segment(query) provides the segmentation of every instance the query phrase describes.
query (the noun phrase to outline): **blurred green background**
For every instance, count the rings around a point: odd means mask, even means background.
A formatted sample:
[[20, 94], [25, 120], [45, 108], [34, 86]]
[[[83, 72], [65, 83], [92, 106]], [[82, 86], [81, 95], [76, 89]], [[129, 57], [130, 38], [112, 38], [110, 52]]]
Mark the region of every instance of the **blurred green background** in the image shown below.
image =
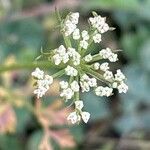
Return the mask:
[[[150, 150], [150, 96], [149, 98], [150, 90], [150, 0], [0, 0], [0, 150], [31, 150], [67, 150]], [[35, 114], [36, 106], [32, 92], [32, 82], [30, 74], [33, 66], [31, 65], [36, 57], [40, 54], [41, 47], [46, 51], [57, 47], [62, 44], [63, 40], [59, 33], [57, 18], [55, 14], [55, 7], [59, 10], [61, 15], [64, 16], [70, 11], [76, 11], [80, 12], [80, 27], [84, 27], [88, 18], [93, 10], [99, 14], [107, 17], [108, 24], [116, 28], [113, 32], [105, 33], [100, 47], [93, 47], [94, 53], [103, 47], [109, 47], [113, 49], [122, 49], [123, 51], [119, 52], [120, 61], [111, 68], [121, 68], [127, 77], [127, 83], [129, 87], [129, 91], [125, 94], [118, 95], [117, 91], [112, 97], [106, 99], [97, 97], [90, 93], [81, 96], [86, 102], [85, 108], [91, 113], [91, 119], [88, 125], [80, 125], [68, 127], [65, 121], [65, 111], [61, 111], [62, 104], [58, 103], [58, 80], [49, 93], [42, 102], [42, 107], [46, 110], [45, 114]], [[46, 138], [42, 124], [43, 120], [50, 124], [50, 137]], [[20, 69], [16, 71], [14, 66], [20, 63]], [[13, 67], [7, 68], [9, 64]]]

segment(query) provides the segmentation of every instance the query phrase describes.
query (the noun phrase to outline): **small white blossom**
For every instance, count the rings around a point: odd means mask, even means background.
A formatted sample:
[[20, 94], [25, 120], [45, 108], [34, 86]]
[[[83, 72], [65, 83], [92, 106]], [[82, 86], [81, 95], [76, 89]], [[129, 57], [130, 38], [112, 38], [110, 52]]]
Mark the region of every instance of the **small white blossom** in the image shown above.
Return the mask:
[[87, 81], [90, 79], [88, 75], [86, 74], [82, 75], [82, 76], [80, 80], [82, 81], [86, 80]]
[[114, 78], [113, 77], [113, 73], [112, 72], [107, 70], [103, 75], [106, 80]]
[[72, 60], [73, 64], [76, 66], [80, 64], [80, 60], [81, 56], [74, 48], [71, 48], [69, 47], [67, 52], [69, 56]]
[[88, 45], [88, 42], [84, 40], [80, 41], [80, 46], [85, 49], [87, 49]]
[[99, 53], [99, 55], [103, 57], [104, 59], [108, 59], [112, 54], [112, 52], [110, 48], [105, 48], [107, 49], [102, 49]]
[[72, 90], [75, 92], [78, 92], [79, 90], [79, 85], [77, 81], [73, 81], [70, 85]]
[[48, 83], [46, 84], [51, 85], [53, 82], [53, 77], [48, 75], [45, 75], [45, 79], [44, 80]]
[[97, 33], [99, 34], [95, 34], [93, 37], [94, 42], [96, 43], [100, 43], [101, 41], [101, 34]]
[[105, 96], [109, 97], [110, 96], [112, 95], [113, 89], [108, 87], [105, 87]]
[[125, 79], [125, 77], [123, 73], [122, 73], [120, 69], [118, 69], [116, 74], [115, 75], [115, 80], [117, 81], [121, 81]]
[[45, 94], [47, 90], [47, 89], [43, 87], [39, 87], [41, 88], [35, 89], [33, 93], [36, 95], [37, 95], [37, 97], [38, 99], [45, 95]]
[[97, 80], [94, 78], [90, 78], [88, 82], [89, 86], [92, 87], [96, 87], [97, 85]]
[[100, 70], [104, 71], [104, 72], [108, 70], [109, 68], [108, 64], [109, 65], [106, 61], [104, 64], [103, 62], [100, 66]]
[[67, 53], [63, 56], [62, 57], [63, 64], [64, 62], [66, 64], [69, 60], [69, 55]]
[[73, 90], [70, 88], [66, 88], [68, 89], [64, 89], [60, 94], [60, 96], [65, 98], [67, 100], [72, 98], [74, 94]]
[[122, 81], [118, 87], [119, 94], [120, 93], [126, 93], [128, 89], [128, 86], [123, 82]]
[[83, 92], [88, 92], [90, 89], [89, 83], [85, 81], [81, 81], [80, 84], [82, 91]]
[[86, 62], [90, 62], [92, 60], [92, 56], [93, 55], [90, 54], [86, 55], [84, 59]]
[[81, 119], [80, 114], [79, 116], [76, 112], [72, 112], [72, 114], [71, 112], [67, 118], [68, 121], [71, 121], [72, 124], [74, 124], [80, 121]]
[[97, 70], [98, 70], [100, 66], [101, 65], [97, 62], [93, 64], [94, 69]]
[[107, 96], [108, 97], [112, 95], [113, 89], [112, 88], [99, 86], [99, 88], [98, 86], [95, 90], [96, 95], [99, 96]]
[[76, 24], [72, 23], [72, 21], [68, 20], [66, 20], [64, 28], [65, 32], [65, 36], [68, 36], [72, 34], [76, 28]]
[[70, 16], [70, 20], [71, 20], [73, 24], [78, 24], [79, 17], [79, 13], [77, 12], [73, 13], [72, 12]]
[[36, 78], [39, 79], [43, 79], [44, 75], [44, 71], [43, 71], [38, 68], [36, 68], [35, 71], [33, 71], [31, 75]]
[[56, 52], [59, 53], [60, 56], [62, 56], [66, 54], [66, 48], [62, 45], [61, 44], [57, 50], [56, 48]]
[[98, 96], [104, 96], [105, 94], [104, 87], [100, 86], [95, 89], [95, 94]]
[[91, 18], [93, 17], [90, 17], [89, 20], [93, 28], [96, 28], [99, 33], [104, 33], [108, 31], [109, 29], [109, 27], [107, 23], [105, 21], [107, 20], [103, 17], [99, 16], [95, 16], [96, 17]]
[[108, 57], [108, 58], [110, 62], [116, 62], [118, 59], [118, 55], [113, 53]]
[[76, 69], [68, 65], [65, 69], [66, 75], [71, 76], [77, 76], [78, 72]]
[[112, 85], [113, 88], [117, 88], [118, 87], [118, 83], [117, 82], [113, 82]]
[[68, 82], [64, 81], [60, 81], [62, 82], [59, 82], [60, 86], [61, 89], [65, 89], [68, 88], [69, 85]]
[[98, 28], [98, 30], [100, 33], [104, 33], [108, 31], [109, 29], [109, 27], [107, 23], [104, 24], [104, 25]]
[[59, 54], [55, 54], [53, 57], [53, 58], [55, 65], [59, 65], [61, 63], [62, 59], [62, 58]]
[[82, 37], [84, 41], [87, 41], [89, 39], [89, 35], [87, 31], [85, 30], [83, 30], [81, 34], [82, 34]]
[[85, 123], [87, 123], [90, 117], [90, 113], [88, 112], [82, 112], [81, 115], [82, 118]]
[[80, 30], [77, 28], [76, 28], [73, 33], [73, 39], [76, 40], [80, 39]]
[[75, 102], [75, 108], [81, 111], [84, 105], [83, 102], [84, 101], [78, 100], [76, 101]]

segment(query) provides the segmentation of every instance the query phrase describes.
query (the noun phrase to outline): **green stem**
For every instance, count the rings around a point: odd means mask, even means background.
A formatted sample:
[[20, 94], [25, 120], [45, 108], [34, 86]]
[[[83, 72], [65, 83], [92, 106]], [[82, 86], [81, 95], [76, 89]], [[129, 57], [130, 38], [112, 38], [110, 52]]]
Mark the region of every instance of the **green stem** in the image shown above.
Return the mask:
[[89, 48], [90, 46], [93, 42], [93, 37], [96, 33], [95, 34], [95, 30], [91, 32], [90, 37], [91, 37], [88, 42], [89, 44], [87, 50], [83, 52], [82, 56], [85, 56], [85, 54], [88, 54], [90, 50]]
[[72, 47], [71, 41], [70, 41], [69, 37], [67, 37], [64, 35], [63, 34], [64, 41], [67, 47], [68, 49], [68, 47]]
[[[79, 92], [76, 92], [75, 95], [75, 100], [79, 100], [80, 96], [79, 98]], [[76, 80], [79, 84], [79, 77], [77, 75]]]
[[96, 62], [94, 61], [99, 61], [103, 58], [98, 54], [96, 54], [92, 57], [94, 58], [88, 63]]
[[61, 70], [51, 76], [54, 78], [61, 77], [63, 74], [64, 76], [65, 70], [63, 69]]
[[63, 67], [61, 66], [54, 66], [54, 64], [52, 62], [48, 61], [41, 61], [43, 62], [38, 62], [34, 63], [30, 62], [31, 63], [25, 62], [27, 63], [20, 63], [19, 65], [19, 63], [8, 65], [0, 65], [0, 73], [8, 71], [16, 70], [33, 69], [37, 67], [47, 69], [51, 67], [53, 69], [59, 69]]
[[82, 69], [88, 73], [86, 74], [89, 74], [94, 77], [101, 81], [101, 82], [105, 82], [103, 83], [109, 84], [113, 82], [110, 80], [108, 80], [104, 79], [103, 75], [99, 73], [94, 71], [95, 70], [89, 69], [91, 68], [85, 65], [83, 65]]

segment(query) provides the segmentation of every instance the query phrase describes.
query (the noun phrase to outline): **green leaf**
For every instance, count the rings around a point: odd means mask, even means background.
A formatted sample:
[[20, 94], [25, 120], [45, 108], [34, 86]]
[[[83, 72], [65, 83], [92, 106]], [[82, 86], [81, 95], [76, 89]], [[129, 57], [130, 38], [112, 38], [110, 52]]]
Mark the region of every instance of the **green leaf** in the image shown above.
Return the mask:
[[24, 150], [24, 147], [21, 146], [21, 141], [14, 135], [0, 135], [0, 149], [3, 150], [11, 150], [9, 149], [14, 150]]
[[43, 132], [41, 130], [37, 130], [39, 131], [34, 132], [30, 137], [28, 140], [27, 146], [27, 150], [38, 150], [38, 147], [40, 143], [43, 136]]
[[30, 122], [32, 115], [29, 111], [24, 108], [16, 108], [15, 110], [17, 118], [17, 125], [16, 130], [18, 131], [15, 131], [19, 133], [24, 131], [26, 126], [27, 126], [28, 122]]

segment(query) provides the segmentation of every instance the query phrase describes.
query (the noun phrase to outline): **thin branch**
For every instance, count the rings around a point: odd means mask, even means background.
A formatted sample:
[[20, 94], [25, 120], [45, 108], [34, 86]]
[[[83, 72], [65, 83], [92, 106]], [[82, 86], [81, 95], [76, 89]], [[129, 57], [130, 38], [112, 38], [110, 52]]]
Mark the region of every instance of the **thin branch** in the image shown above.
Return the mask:
[[0, 65], [0, 73], [8, 71], [19, 70], [27, 70], [25, 69], [29, 70], [33, 69], [37, 67], [41, 67], [42, 69], [46, 69], [51, 68], [51, 70], [56, 69], [59, 69], [63, 67], [61, 66], [55, 66], [55, 67], [54, 69], [54, 65], [49, 61], [41, 61], [43, 62], [31, 63], [33, 62], [29, 63], [21, 63], [23, 64], [19, 63], [18, 64], [16, 63], [17, 64], [5, 65]]

